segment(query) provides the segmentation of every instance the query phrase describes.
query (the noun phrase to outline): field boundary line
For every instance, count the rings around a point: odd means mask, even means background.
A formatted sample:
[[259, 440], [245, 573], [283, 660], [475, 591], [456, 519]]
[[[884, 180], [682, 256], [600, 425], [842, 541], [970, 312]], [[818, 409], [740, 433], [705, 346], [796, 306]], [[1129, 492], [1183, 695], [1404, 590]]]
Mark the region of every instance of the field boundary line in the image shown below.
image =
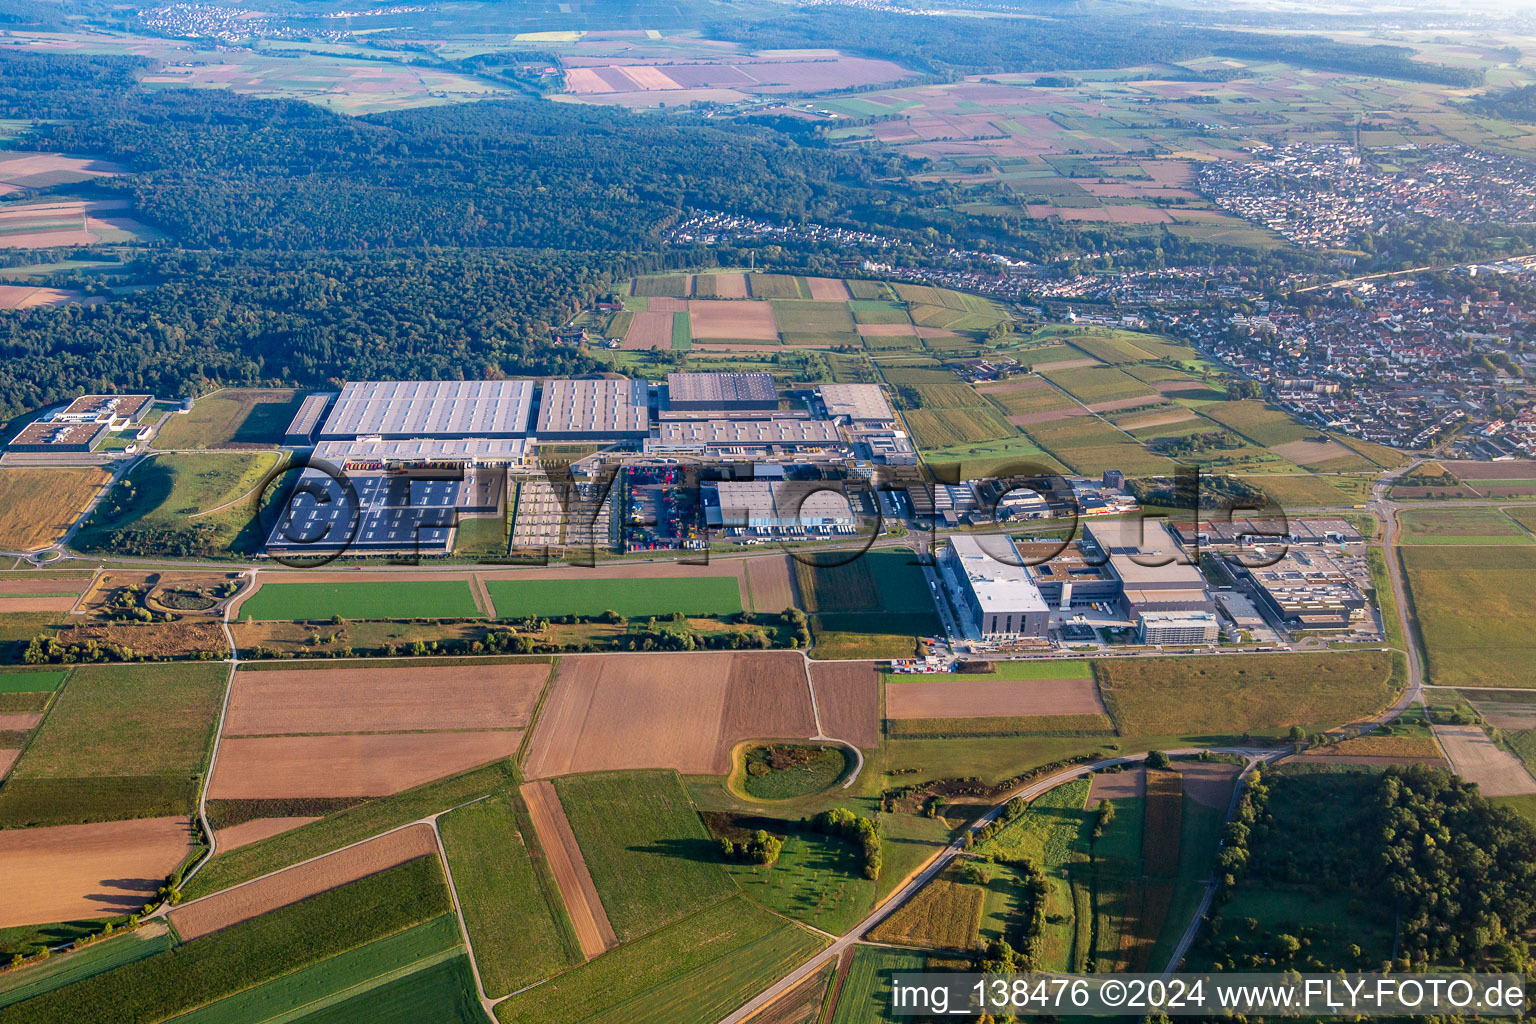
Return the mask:
[[454, 879], [451, 867], [438, 823], [439, 817], [450, 812], [445, 811], [431, 816], [429, 821], [434, 837], [445, 878], [453, 904], [456, 919], [458, 923], [463, 944], [468, 953], [470, 965], [475, 981], [478, 997], [484, 1011], [494, 1019], [493, 1009], [494, 1005], [486, 994]]
[[284, 866], [205, 895], [172, 908], [167, 904], [156, 910], [151, 917], [159, 917], [174, 909], [186, 907], [253, 884], [294, 869], [345, 851], [399, 831], [421, 825], [433, 826], [436, 818], [461, 808], [488, 799], [492, 794], [487, 793], [432, 814], [369, 835], [364, 838]]

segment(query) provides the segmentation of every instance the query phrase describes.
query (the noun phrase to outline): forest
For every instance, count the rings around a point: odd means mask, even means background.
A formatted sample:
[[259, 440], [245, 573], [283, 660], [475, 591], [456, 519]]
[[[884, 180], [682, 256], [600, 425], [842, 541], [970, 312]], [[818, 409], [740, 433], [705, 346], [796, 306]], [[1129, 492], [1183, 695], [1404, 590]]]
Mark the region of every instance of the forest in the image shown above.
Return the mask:
[[85, 390], [150, 392], [165, 397], [197, 393], [216, 383], [242, 385], [289, 383], [316, 386], [346, 378], [488, 378], [520, 374], [577, 374], [593, 369], [585, 356], [546, 344], [550, 319], [567, 317], [621, 280], [655, 266], [655, 261], [610, 254], [517, 249], [488, 249], [351, 254], [147, 253], [124, 266], [128, 279], [150, 286], [106, 304], [29, 308], [0, 316], [0, 415], [10, 415]]

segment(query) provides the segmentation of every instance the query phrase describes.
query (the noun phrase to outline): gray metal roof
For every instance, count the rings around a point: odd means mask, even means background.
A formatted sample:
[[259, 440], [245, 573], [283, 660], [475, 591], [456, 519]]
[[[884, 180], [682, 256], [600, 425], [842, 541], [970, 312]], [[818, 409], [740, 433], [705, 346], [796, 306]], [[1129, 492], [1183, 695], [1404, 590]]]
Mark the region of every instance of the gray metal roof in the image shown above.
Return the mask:
[[503, 380], [499, 381], [419, 381], [351, 382], [345, 385], [320, 433], [323, 440], [372, 435], [423, 437], [509, 436], [527, 433], [535, 385], [529, 380]]
[[626, 435], [642, 435], [649, 429], [648, 384], [642, 380], [604, 379], [551, 379], [544, 382], [536, 433], [540, 435], [588, 435], [596, 438]]
[[772, 402], [777, 400], [777, 393], [770, 373], [718, 372], [714, 373], [668, 373], [667, 378], [669, 400], [673, 402], [701, 403], [706, 402]]

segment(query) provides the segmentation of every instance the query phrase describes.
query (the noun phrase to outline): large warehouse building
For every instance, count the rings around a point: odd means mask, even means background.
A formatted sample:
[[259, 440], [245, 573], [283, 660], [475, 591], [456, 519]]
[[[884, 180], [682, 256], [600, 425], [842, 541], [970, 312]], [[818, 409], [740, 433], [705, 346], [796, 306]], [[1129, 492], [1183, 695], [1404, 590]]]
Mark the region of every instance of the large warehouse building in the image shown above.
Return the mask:
[[667, 377], [668, 408], [678, 411], [772, 411], [778, 408], [778, 396], [771, 375], [766, 373], [720, 372], [716, 373], [669, 373]]
[[649, 387], [645, 380], [605, 379], [550, 379], [543, 383], [536, 433], [541, 440], [565, 440], [584, 441], [644, 439], [650, 428]]
[[[523, 437], [528, 433], [534, 395], [533, 380], [503, 380], [499, 381], [422, 381], [354, 382], [346, 384], [319, 432], [320, 441], [346, 440], [372, 436], [393, 440]], [[297, 422], [292, 430], [301, 431], [303, 425]], [[306, 415], [302, 406], [298, 417]]]
[[1004, 640], [1021, 637], [1045, 638], [1049, 624], [1049, 612], [1044, 599], [1011, 541], [1005, 537], [992, 537], [989, 542], [993, 547], [984, 547], [978, 538], [963, 534], [952, 537], [940, 557], [940, 566], [950, 582], [950, 590], [969, 621], [967, 625], [975, 625], [983, 639]]

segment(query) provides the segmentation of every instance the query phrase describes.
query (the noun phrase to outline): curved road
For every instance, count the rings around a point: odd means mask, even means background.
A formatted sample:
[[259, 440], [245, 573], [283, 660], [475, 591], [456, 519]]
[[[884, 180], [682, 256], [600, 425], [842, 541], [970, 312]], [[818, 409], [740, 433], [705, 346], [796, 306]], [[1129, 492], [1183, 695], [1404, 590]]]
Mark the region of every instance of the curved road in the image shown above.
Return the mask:
[[[1146, 758], [1145, 752], [1109, 758], [1074, 766], [1007, 793], [983, 815], [964, 829], [952, 842], [932, 858], [864, 919], [828, 946], [722, 1020], [719, 1024], [739, 1024], [786, 994], [855, 944], [869, 931], [884, 920], [963, 853], [965, 836], [996, 819], [1010, 800], [1019, 797], [1031, 800], [1063, 783], [1115, 765], [1139, 763]], [[1249, 764], [1290, 753], [1287, 747], [1278, 751], [1252, 748], [1219, 748], [1212, 752], [1239, 754], [1249, 759]], [[1166, 752], [1172, 755], [1200, 754], [1204, 748], [1183, 748]]]

